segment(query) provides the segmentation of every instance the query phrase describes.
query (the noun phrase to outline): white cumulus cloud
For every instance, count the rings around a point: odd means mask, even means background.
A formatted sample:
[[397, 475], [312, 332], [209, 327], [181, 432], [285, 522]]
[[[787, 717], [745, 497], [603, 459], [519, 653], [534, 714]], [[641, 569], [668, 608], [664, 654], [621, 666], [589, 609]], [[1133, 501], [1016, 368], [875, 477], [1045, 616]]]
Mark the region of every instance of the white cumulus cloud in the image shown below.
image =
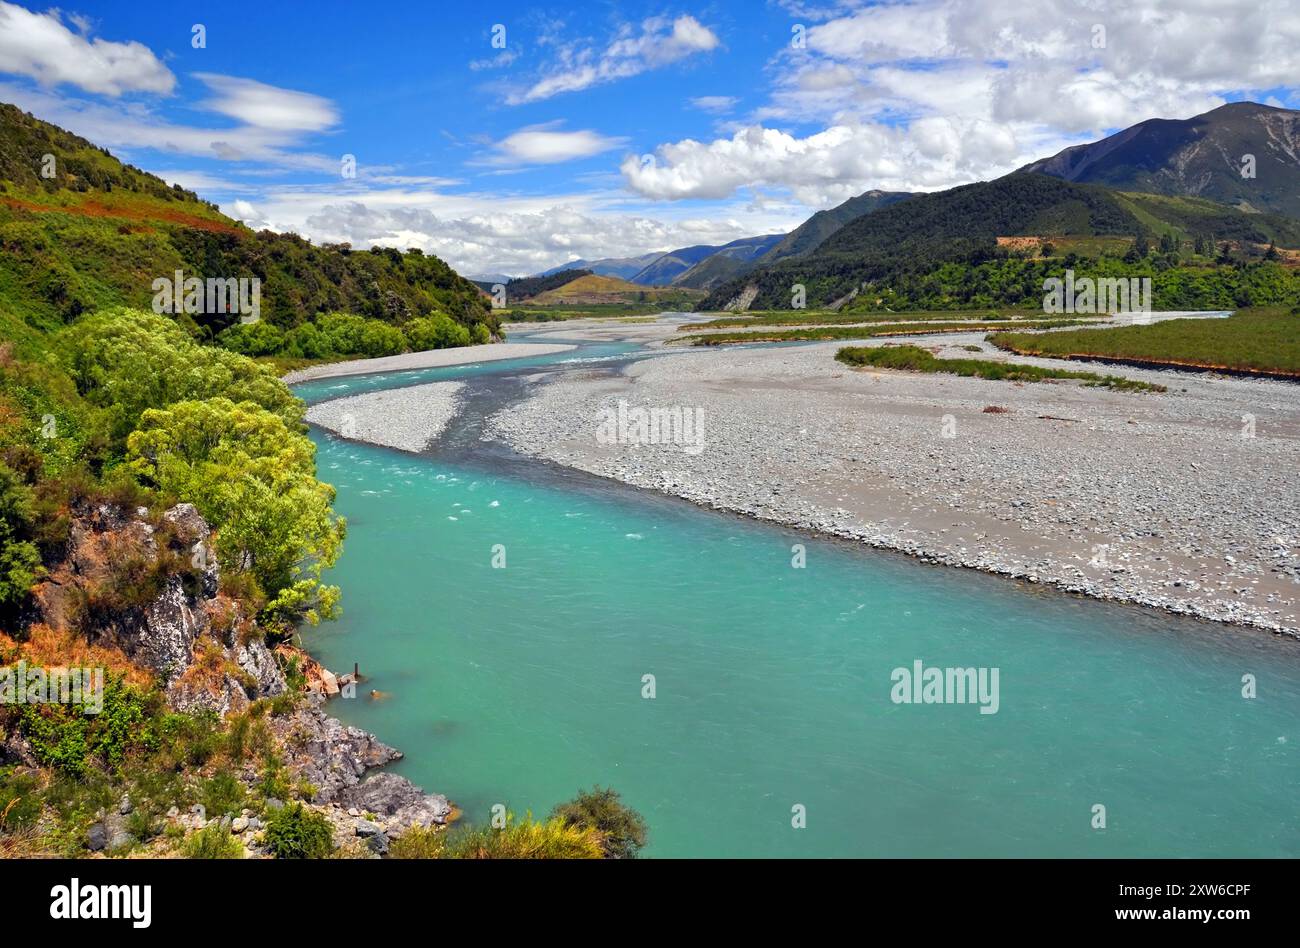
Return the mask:
[[34, 13], [22, 7], [0, 0], [0, 72], [26, 76], [50, 87], [65, 84], [76, 86], [87, 92], [116, 97], [129, 92], [172, 93], [176, 78], [149, 48], [138, 42], [117, 42], [89, 36], [89, 25], [84, 19], [68, 16], [78, 32], [68, 29], [56, 8], [44, 13]]

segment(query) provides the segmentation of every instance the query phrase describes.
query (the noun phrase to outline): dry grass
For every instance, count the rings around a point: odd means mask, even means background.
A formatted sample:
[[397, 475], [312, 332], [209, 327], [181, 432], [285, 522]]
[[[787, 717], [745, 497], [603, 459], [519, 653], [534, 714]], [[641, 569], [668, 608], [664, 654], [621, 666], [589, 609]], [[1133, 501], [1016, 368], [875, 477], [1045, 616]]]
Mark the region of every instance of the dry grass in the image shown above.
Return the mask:
[[88, 643], [79, 633], [71, 629], [56, 630], [42, 623], [37, 623], [29, 627], [27, 637], [20, 642], [4, 632], [0, 632], [0, 656], [7, 662], [25, 661], [30, 665], [45, 667], [79, 667], [104, 668], [106, 675], [112, 677], [122, 676], [127, 683], [143, 688], [149, 687], [153, 681], [152, 674], [134, 664], [118, 649]]

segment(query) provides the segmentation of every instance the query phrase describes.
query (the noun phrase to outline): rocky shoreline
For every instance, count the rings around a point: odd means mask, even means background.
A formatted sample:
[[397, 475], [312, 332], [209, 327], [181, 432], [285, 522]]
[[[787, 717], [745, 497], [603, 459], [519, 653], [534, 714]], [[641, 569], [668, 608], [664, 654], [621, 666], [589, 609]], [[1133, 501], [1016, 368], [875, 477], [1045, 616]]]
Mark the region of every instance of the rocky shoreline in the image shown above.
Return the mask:
[[[1167, 394], [1135, 394], [1057, 383], [1022, 384], [947, 376], [848, 369], [834, 361], [835, 344], [671, 355], [628, 365], [618, 376], [567, 375], [541, 384], [531, 398], [492, 417], [485, 437], [504, 441], [516, 451], [720, 510], [912, 555], [926, 562], [976, 569], [1087, 596], [1300, 636], [1300, 523], [1294, 503], [1300, 466], [1300, 389], [1286, 383], [1128, 370], [1116, 374], [1169, 386]], [[677, 443], [613, 443], [597, 437], [598, 425], [619, 405], [695, 410], [703, 428], [702, 448], [693, 454]], [[985, 357], [1052, 365], [1052, 361], [1007, 357], [972, 335], [909, 339], [953, 357], [982, 346]]]

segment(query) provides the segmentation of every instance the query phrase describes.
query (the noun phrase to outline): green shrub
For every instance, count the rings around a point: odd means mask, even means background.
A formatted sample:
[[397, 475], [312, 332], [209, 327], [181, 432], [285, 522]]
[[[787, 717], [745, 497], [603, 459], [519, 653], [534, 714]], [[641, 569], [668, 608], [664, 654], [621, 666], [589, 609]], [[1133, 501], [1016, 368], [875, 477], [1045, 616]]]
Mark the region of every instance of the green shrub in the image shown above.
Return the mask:
[[269, 369], [245, 357], [216, 347], [198, 345], [174, 320], [143, 311], [120, 308], [98, 312], [61, 332], [57, 345], [64, 363], [85, 400], [105, 411], [115, 446], [123, 443], [146, 409], [163, 408], [177, 402], [226, 396], [255, 404], [280, 418], [290, 430], [300, 430], [305, 407]]
[[273, 755], [268, 755], [264, 762], [265, 768], [257, 785], [257, 790], [263, 798], [271, 798], [284, 799], [290, 796], [294, 789], [288, 773], [282, 765], [278, 758]]
[[263, 319], [249, 324], [238, 323], [221, 332], [217, 337], [218, 344], [232, 351], [252, 357], [274, 355], [285, 349], [285, 334], [281, 329]]
[[165, 714], [160, 724], [160, 730], [171, 752], [178, 763], [196, 767], [204, 765], [222, 749], [223, 741], [219, 720], [214, 712], [206, 709], [196, 714]]
[[157, 721], [160, 699], [156, 692], [142, 692], [118, 679], [105, 681], [103, 709], [97, 714], [88, 714], [80, 707], [53, 704], [20, 706], [20, 727], [40, 762], [75, 776], [83, 776], [95, 761], [114, 767], [120, 766], [131, 752], [158, 749]]
[[269, 850], [277, 859], [309, 859], [326, 857], [332, 851], [332, 830], [327, 818], [295, 801], [275, 812], [267, 822], [265, 841]]
[[27, 539], [30, 532], [32, 516], [32, 492], [9, 467], [0, 463], [0, 608], [18, 602], [25, 598], [40, 574], [41, 560], [37, 547]]
[[42, 806], [39, 793], [40, 781], [32, 775], [0, 772], [0, 833], [7, 833], [28, 827], [34, 824], [41, 814]]
[[127, 816], [126, 829], [129, 834], [139, 840], [144, 841], [158, 835], [159, 826], [154, 814], [144, 807], [137, 807]]
[[324, 338], [324, 346], [332, 354], [377, 357], [401, 353], [405, 349], [406, 341], [402, 331], [393, 326], [378, 319], [370, 319], [349, 313], [333, 312], [321, 316], [315, 324]]
[[230, 814], [237, 815], [246, 805], [246, 790], [241, 781], [228, 771], [221, 771], [201, 783], [199, 797], [208, 817], [218, 817]]
[[331, 510], [335, 490], [315, 478], [315, 447], [307, 437], [277, 415], [249, 401], [233, 402], [223, 397], [176, 402], [163, 409], [146, 409], [127, 441], [131, 468], [158, 489], [192, 501], [218, 536], [217, 551], [224, 571], [237, 572], [247, 567], [271, 601], [265, 609], [290, 626], [299, 618], [314, 622], [331, 615], [337, 604], [337, 589], [320, 585], [318, 575], [337, 560], [346, 530], [344, 521]]
[[595, 829], [601, 834], [602, 848], [607, 858], [635, 858], [646, 843], [647, 829], [644, 819], [633, 809], [622, 803], [618, 792], [610, 788], [595, 787], [589, 791], [581, 791], [573, 800], [555, 807], [551, 818], [561, 820], [568, 825]]

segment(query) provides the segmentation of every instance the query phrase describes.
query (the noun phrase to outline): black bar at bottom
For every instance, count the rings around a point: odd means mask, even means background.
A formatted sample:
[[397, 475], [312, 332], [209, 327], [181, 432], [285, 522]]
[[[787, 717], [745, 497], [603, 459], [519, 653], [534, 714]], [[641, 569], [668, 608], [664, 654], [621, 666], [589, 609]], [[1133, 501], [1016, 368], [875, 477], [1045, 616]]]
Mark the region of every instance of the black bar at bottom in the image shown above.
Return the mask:
[[41, 927], [81, 934], [98, 929], [132, 941], [226, 931], [321, 935], [327, 939], [387, 931], [446, 914], [453, 930], [475, 916], [493, 928], [567, 921], [590, 931], [600, 918], [633, 926], [690, 925], [696, 920], [746, 927], [789, 913], [813, 913], [821, 924], [840, 919], [868, 931], [874, 923], [920, 924], [926, 932], [1057, 932], [1102, 927], [1143, 932], [1198, 928], [1226, 936], [1260, 922], [1272, 927], [1296, 920], [1294, 861], [1177, 860], [1133, 861], [1045, 860], [753, 861], [498, 862], [363, 860], [205, 862], [94, 859], [73, 861], [14, 861], [0, 863], [0, 887], [5, 903], [21, 911], [24, 936]]

